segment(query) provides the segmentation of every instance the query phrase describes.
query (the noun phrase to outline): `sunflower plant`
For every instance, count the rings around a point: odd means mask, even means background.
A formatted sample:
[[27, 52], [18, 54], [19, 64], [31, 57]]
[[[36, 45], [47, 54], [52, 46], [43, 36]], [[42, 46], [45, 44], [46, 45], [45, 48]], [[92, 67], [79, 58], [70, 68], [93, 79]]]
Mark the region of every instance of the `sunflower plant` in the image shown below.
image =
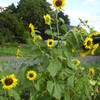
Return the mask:
[[[30, 49], [33, 50], [33, 55], [35, 56], [26, 59], [23, 62], [20, 67], [16, 68], [16, 78], [14, 74], [12, 74], [7, 76], [1, 75], [1, 83], [0, 85], [5, 92], [6, 90], [8, 94], [5, 96], [11, 99], [18, 97], [17, 98], [16, 100], [23, 100], [21, 99], [28, 100], [92, 100], [94, 97], [94, 100], [96, 99], [96, 97], [99, 93], [95, 92], [94, 85], [96, 84], [94, 80], [95, 70], [95, 69], [91, 67], [88, 71], [85, 71], [85, 70], [84, 66], [81, 66], [81, 62], [75, 56], [76, 50], [80, 49], [80, 55], [84, 57], [88, 54], [94, 54], [99, 45], [98, 43], [94, 44], [93, 41], [93, 36], [96, 31], [90, 28], [87, 21], [85, 21], [85, 22], [80, 19], [79, 18], [80, 22], [79, 25], [68, 31], [63, 19], [62, 18], [58, 18], [58, 14], [60, 10], [64, 7], [65, 3], [65, 0], [53, 0], [53, 7], [55, 8], [56, 12], [56, 18], [54, 19], [51, 18], [50, 14], [47, 14], [43, 16], [45, 22], [50, 28], [46, 30], [44, 34], [47, 34], [51, 36], [47, 41], [44, 41], [41, 36], [36, 34], [37, 30], [35, 30], [34, 26], [31, 22], [29, 25], [29, 31], [32, 37], [33, 41], [33, 47]], [[55, 25], [56, 30], [57, 31], [53, 30], [53, 22], [51, 22], [55, 20], [56, 22], [56, 27]], [[17, 56], [18, 60], [16, 61], [20, 61], [20, 56], [19, 58], [20, 53], [18, 49], [16, 56]], [[82, 27], [85, 26], [89, 28], [90, 32], [89, 33]], [[61, 35], [60, 31], [60, 28], [64, 31], [65, 35]], [[16, 97], [14, 98], [13, 92], [17, 91], [16, 93]], [[62, 25], [60, 27], [59, 24], [61, 21]], [[99, 90], [99, 84], [97, 88], [98, 92]], [[55, 37], [57, 42], [55, 44]]]

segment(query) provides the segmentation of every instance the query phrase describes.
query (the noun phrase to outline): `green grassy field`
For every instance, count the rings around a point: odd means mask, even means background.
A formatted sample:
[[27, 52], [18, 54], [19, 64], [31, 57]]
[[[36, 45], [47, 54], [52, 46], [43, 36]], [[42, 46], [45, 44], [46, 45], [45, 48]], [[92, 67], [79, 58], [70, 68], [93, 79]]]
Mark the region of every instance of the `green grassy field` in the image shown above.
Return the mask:
[[[12, 46], [14, 45], [8, 45], [6, 46], [0, 46], [0, 56], [16, 56], [17, 48], [18, 50], [17, 45]], [[29, 56], [32, 55], [32, 50], [31, 49], [32, 45], [30, 45], [22, 44], [22, 48], [20, 48], [21, 53], [20, 51], [20, 53], [25, 56]]]

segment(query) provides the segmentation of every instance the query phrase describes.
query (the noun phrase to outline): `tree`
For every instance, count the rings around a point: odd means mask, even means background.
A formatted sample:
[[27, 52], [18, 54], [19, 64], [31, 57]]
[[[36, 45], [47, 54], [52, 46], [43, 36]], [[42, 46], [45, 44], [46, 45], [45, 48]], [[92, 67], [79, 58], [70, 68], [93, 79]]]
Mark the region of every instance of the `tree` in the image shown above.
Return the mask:
[[50, 9], [51, 11], [50, 5], [47, 1], [46, 3], [46, 0], [20, 0], [20, 1], [17, 7], [17, 13], [20, 20], [20, 18], [24, 21], [26, 28], [28, 27], [29, 23], [33, 23], [34, 26], [39, 28], [37, 29], [40, 31], [41, 31], [42, 34], [44, 34], [44, 29], [45, 31], [44, 25], [44, 21], [43, 16], [47, 13], [49, 13]]

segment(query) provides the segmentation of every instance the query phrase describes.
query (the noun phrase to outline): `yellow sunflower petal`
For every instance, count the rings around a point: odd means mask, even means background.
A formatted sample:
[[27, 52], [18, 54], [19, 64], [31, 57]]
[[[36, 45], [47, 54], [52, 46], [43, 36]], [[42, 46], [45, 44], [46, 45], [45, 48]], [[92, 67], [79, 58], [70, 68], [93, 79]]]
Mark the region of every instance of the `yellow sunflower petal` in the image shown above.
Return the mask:
[[93, 47], [93, 50], [91, 52], [92, 55], [94, 55], [94, 53], [97, 49], [99, 46], [98, 42], [97, 45], [96, 43]]

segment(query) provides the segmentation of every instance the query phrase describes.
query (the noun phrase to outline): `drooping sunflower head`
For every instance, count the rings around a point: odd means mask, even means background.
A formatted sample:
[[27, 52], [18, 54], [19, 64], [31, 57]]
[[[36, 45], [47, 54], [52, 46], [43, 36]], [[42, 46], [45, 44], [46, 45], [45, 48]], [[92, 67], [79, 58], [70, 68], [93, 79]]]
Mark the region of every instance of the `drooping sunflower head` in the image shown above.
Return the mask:
[[33, 41], [35, 44], [37, 39], [42, 40], [42, 37], [40, 35], [36, 35], [38, 36], [34, 37]]
[[89, 68], [89, 71], [88, 76], [91, 76], [91, 78], [94, 74], [94, 68]]
[[16, 58], [19, 59], [20, 53], [20, 49], [17, 49]]
[[73, 54], [75, 52], [75, 48], [73, 46], [72, 51]]
[[94, 53], [97, 49], [99, 46], [98, 42], [97, 44], [94, 45], [92, 50], [91, 53], [93, 56], [94, 54]]
[[30, 23], [29, 26], [29, 31], [32, 36], [32, 32], [33, 34], [35, 32], [34, 27], [32, 23]]
[[50, 39], [47, 41], [47, 46], [49, 47], [53, 47], [54, 45], [54, 40]]
[[50, 25], [51, 23], [51, 16], [49, 14], [45, 14], [47, 15], [44, 15], [45, 24]]
[[85, 49], [91, 49], [93, 44], [93, 39], [89, 37], [86, 37], [84, 43]]
[[31, 70], [29, 71], [28, 71], [26, 75], [29, 80], [31, 81], [35, 79], [37, 75], [35, 71]]
[[80, 53], [81, 58], [82, 57], [85, 57], [88, 53], [89, 55], [90, 50], [86, 50]]
[[54, 8], [56, 8], [58, 10], [64, 7], [65, 3], [65, 0], [53, 0], [53, 4]]
[[17, 81], [17, 80], [15, 76], [13, 75], [15, 74], [10, 74], [12, 75], [7, 75], [7, 76], [2, 78], [1, 81], [3, 85], [3, 88], [8, 90], [14, 87], [15, 85], [16, 87]]

